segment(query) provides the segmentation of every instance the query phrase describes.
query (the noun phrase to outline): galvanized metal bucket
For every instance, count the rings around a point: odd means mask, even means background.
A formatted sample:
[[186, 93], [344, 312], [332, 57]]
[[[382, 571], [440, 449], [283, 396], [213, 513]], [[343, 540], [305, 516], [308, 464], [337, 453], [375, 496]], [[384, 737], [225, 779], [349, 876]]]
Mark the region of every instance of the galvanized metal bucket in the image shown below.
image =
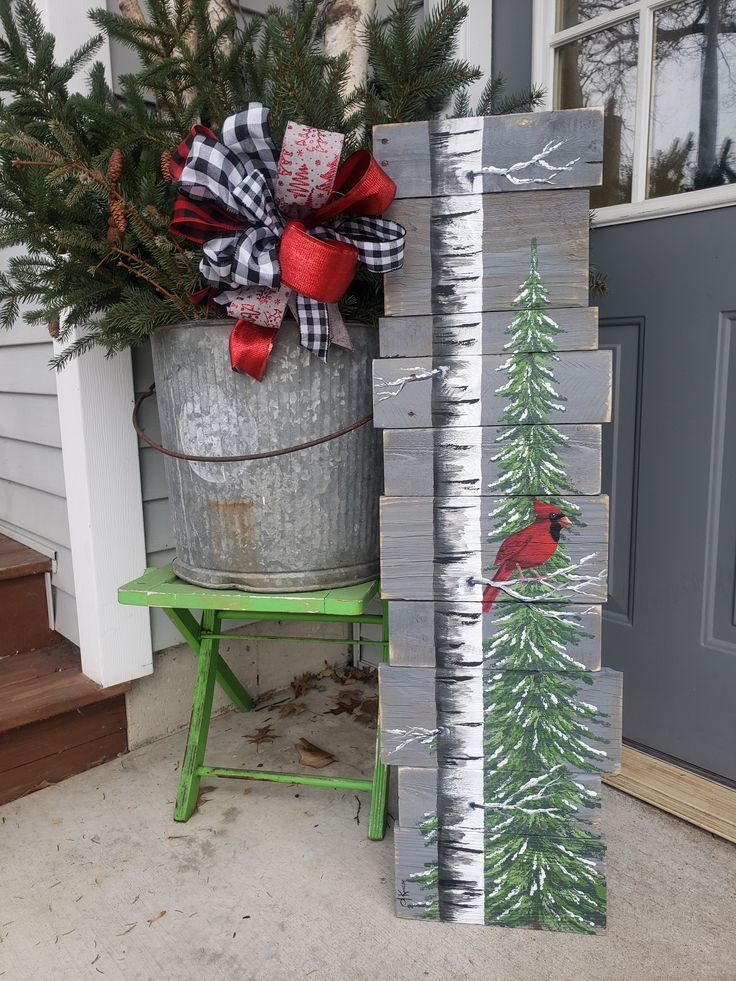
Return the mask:
[[[234, 463], [201, 463], [164, 457], [177, 553], [174, 568], [179, 577], [197, 585], [270, 592], [324, 589], [366, 581], [378, 574], [378, 498], [383, 484], [379, 434], [369, 423], [339, 438], [288, 454], [257, 461]], [[231, 370], [227, 352], [232, 320], [191, 322], [158, 328], [152, 338], [154, 372], [163, 446], [191, 455], [212, 456], [249, 454], [301, 444], [348, 426], [371, 413], [371, 361], [377, 354], [377, 331], [364, 325], [349, 325], [354, 352], [332, 346], [326, 365], [299, 346], [296, 325], [283, 324], [262, 383]]]

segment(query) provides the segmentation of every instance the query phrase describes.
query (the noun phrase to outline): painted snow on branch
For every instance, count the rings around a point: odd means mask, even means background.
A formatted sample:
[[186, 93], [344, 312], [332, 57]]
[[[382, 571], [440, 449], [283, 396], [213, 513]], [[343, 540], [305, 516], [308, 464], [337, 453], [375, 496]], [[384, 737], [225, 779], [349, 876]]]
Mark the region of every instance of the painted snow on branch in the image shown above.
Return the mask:
[[[605, 725], [605, 714], [580, 698], [580, 680], [593, 684], [593, 677], [568, 653], [585, 634], [578, 614], [538, 604], [550, 596], [549, 581], [564, 577], [583, 596], [585, 576], [568, 560], [566, 538], [574, 534], [579, 512], [564, 495], [572, 493], [559, 452], [566, 437], [549, 424], [549, 410], [563, 408], [554, 380], [555, 338], [563, 329], [544, 312], [549, 300], [539, 272], [536, 240], [532, 240], [530, 272], [515, 301], [519, 309], [508, 328], [510, 357], [503, 367], [507, 380], [496, 394], [510, 399], [503, 418], [510, 428], [502, 434], [496, 460], [501, 472], [492, 489], [506, 495], [494, 513], [498, 528], [493, 537], [504, 541], [541, 520], [531, 493], [544, 488], [543, 501], [571, 522], [556, 525], [557, 546], [550, 558], [533, 570], [535, 577], [526, 579], [523, 572], [501, 585], [522, 601], [504, 608], [499, 632], [485, 646], [485, 656], [499, 669], [485, 679], [485, 813], [486, 923], [592, 933], [605, 924], [605, 880], [600, 866], [605, 847], [600, 836], [580, 820], [579, 812], [597, 803], [594, 793], [575, 779], [575, 773], [597, 773], [606, 754], [602, 738], [593, 734]], [[522, 428], [532, 416], [536, 424], [531, 438]], [[523, 347], [539, 352], [531, 355], [513, 353]]]
[[[560, 173], [570, 172], [581, 157], [577, 157], [564, 163], [552, 164], [547, 158], [561, 148], [566, 140], [552, 140], [546, 144], [542, 150], [532, 156], [529, 160], [517, 162], [505, 168], [493, 166], [485, 166], [469, 173], [473, 177], [485, 174], [505, 177], [510, 183], [517, 185], [542, 184], [552, 184]], [[546, 172], [547, 176], [542, 175], [519, 177], [518, 174], [535, 167]]]

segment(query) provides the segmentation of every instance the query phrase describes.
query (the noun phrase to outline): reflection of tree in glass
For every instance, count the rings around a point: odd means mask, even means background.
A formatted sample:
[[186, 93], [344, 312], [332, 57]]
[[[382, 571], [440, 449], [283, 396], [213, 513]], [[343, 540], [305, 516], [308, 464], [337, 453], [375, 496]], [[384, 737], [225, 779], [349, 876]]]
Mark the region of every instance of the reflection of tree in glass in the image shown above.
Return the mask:
[[584, 37], [560, 48], [560, 108], [605, 105], [603, 186], [592, 190], [591, 203], [594, 208], [630, 201], [638, 53], [638, 19], [634, 18]]
[[[736, 100], [736, 87], [730, 72], [736, 47], [731, 39], [736, 33], [736, 0], [687, 0], [657, 12], [654, 50], [655, 82], [666, 64], [683, 63], [698, 85], [698, 134], [684, 133], [665, 146], [653, 147], [650, 163], [648, 196], [653, 197], [736, 182], [733, 133], [718, 141], [719, 112]], [[604, 187], [592, 201], [595, 207], [630, 199], [634, 105], [639, 43], [638, 17], [634, 17], [584, 37], [561, 48], [561, 106], [566, 108], [604, 103], [606, 112]], [[615, 0], [563, 0], [560, 28], [581, 23], [623, 5]], [[725, 69], [728, 91], [723, 91], [722, 79]], [[722, 76], [719, 87], [719, 67]]]
[[[699, 124], [697, 138], [692, 135], [676, 140], [666, 149], [657, 151], [651, 161], [650, 196], [722, 185], [736, 181], [735, 166], [732, 157], [733, 138], [727, 137], [718, 145], [719, 112], [736, 99], [736, 91], [731, 84], [729, 92], [719, 92], [719, 63], [729, 68], [729, 50], [734, 48], [728, 37], [736, 34], [736, 0], [696, 0], [667, 8], [656, 15], [655, 56], [657, 67], [669, 59], [682, 62], [691, 69], [696, 60], [692, 44], [686, 42], [694, 38], [699, 50], [700, 64]], [[673, 191], [658, 190], [657, 182], [662, 180], [664, 167], [675, 164], [679, 158], [682, 162], [679, 184]], [[686, 155], [681, 154], [687, 144], [691, 145]], [[675, 179], [674, 170], [668, 177]]]

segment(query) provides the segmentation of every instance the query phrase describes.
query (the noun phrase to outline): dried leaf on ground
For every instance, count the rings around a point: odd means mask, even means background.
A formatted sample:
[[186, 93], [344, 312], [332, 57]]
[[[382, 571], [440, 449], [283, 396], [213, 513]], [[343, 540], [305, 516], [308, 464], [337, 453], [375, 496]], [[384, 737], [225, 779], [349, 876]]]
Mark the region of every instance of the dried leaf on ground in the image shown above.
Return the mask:
[[271, 724], [267, 724], [258, 728], [253, 733], [245, 735], [245, 738], [258, 746], [264, 742], [273, 742], [274, 738], [276, 738], [276, 734], [273, 730]]
[[153, 916], [147, 921], [149, 926], [157, 922], [165, 916], [167, 911], [163, 910], [157, 913]]
[[293, 679], [290, 684], [295, 698], [299, 698], [309, 690], [315, 687], [316, 676], [310, 672], [307, 672]]
[[299, 759], [301, 764], [315, 768], [323, 768], [337, 761], [337, 759], [333, 754], [317, 746], [306, 739], [302, 738], [294, 745], [299, 755]]
[[196, 804], [197, 809], [209, 800], [209, 799], [206, 795], [211, 792], [212, 792], [217, 788], [213, 785], [200, 786]]
[[297, 702], [289, 702], [279, 708], [279, 713], [281, 717], [286, 717], [303, 713], [307, 707], [303, 703]]
[[346, 681], [355, 681], [373, 683], [377, 683], [377, 672], [376, 668], [369, 666], [357, 667], [359, 666], [349, 667], [346, 673]]
[[336, 707], [328, 710], [329, 714], [339, 715], [344, 713], [352, 715], [356, 708], [360, 707], [363, 702], [363, 697], [358, 691], [342, 691], [336, 698]]
[[379, 701], [377, 697], [366, 698], [361, 705], [360, 711], [355, 717], [357, 721], [372, 728], [376, 727], [377, 721]]

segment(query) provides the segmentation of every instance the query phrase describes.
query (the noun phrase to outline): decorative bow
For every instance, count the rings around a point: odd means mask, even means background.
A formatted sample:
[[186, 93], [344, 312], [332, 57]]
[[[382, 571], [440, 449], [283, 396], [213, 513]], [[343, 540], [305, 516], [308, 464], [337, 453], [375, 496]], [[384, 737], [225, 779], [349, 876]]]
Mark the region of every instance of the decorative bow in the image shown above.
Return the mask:
[[222, 140], [204, 126], [196, 124], [174, 153], [169, 170], [179, 189], [170, 226], [171, 232], [203, 246], [200, 272], [207, 286], [192, 296], [197, 301], [210, 300], [223, 305], [237, 320], [230, 337], [231, 366], [261, 380], [283, 316], [288, 306], [298, 319], [302, 346], [325, 361], [331, 341], [352, 347], [337, 306], [352, 280], [359, 260], [377, 274], [400, 268], [403, 261], [405, 229], [397, 223], [378, 217], [394, 199], [396, 186], [368, 151], [357, 151], [338, 167], [344, 136], [289, 122], [279, 158], [267, 124], [269, 110], [259, 103], [250, 103], [244, 110], [224, 120]]

